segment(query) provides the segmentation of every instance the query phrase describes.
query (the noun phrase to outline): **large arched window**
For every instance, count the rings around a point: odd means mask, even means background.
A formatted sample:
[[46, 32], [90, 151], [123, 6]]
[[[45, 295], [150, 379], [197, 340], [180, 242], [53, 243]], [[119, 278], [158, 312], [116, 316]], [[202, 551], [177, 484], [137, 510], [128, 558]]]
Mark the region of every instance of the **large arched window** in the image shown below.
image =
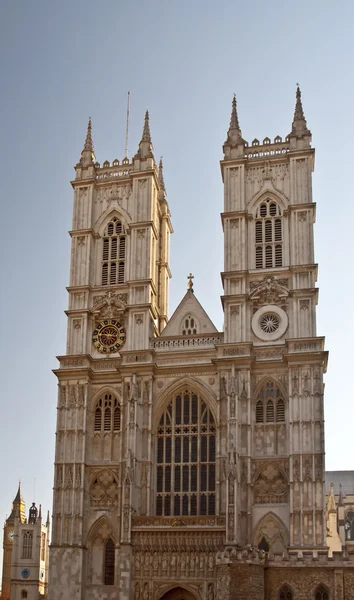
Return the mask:
[[115, 431], [120, 431], [121, 427], [121, 409], [118, 400], [112, 394], [107, 393], [99, 399], [96, 405], [94, 415], [94, 432]]
[[281, 589], [279, 593], [279, 600], [293, 600], [293, 595], [291, 590], [288, 586], [284, 585]]
[[260, 390], [257, 398], [255, 411], [256, 423], [264, 423], [285, 422], [285, 406], [282, 392], [278, 386], [277, 387], [273, 381], [267, 381]]
[[329, 600], [329, 593], [326, 587], [322, 585], [320, 585], [317, 589], [314, 597], [315, 599], [316, 600]]
[[116, 216], [106, 226], [103, 236], [102, 259], [102, 285], [114, 285], [124, 283], [125, 279], [126, 236], [125, 232], [121, 221]]
[[215, 441], [216, 429], [213, 415], [204, 400], [196, 393], [184, 389], [173, 398], [161, 417], [157, 432], [157, 480], [156, 515], [215, 515], [215, 460], [216, 454]]
[[345, 527], [345, 539], [348, 541], [354, 541], [354, 512], [350, 511], [347, 514], [344, 527]]
[[115, 547], [114, 543], [110, 537], [105, 544], [104, 559], [104, 585], [114, 585], [115, 556]]
[[22, 558], [26, 559], [30, 559], [32, 558], [33, 536], [33, 531], [31, 530], [29, 531], [24, 531], [23, 534], [22, 554]]
[[283, 251], [282, 244], [283, 240], [282, 225], [282, 219], [281, 210], [278, 204], [274, 201], [268, 198], [260, 204], [257, 210], [255, 224], [255, 245], [256, 269], [279, 267], [283, 265]]

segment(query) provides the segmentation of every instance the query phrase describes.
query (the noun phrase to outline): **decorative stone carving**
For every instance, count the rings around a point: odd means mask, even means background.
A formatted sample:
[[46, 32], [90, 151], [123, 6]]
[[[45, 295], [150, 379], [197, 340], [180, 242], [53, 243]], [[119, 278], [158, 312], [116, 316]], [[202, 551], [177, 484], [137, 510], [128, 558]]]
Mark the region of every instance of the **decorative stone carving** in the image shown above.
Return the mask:
[[118, 506], [118, 496], [119, 484], [117, 475], [112, 470], [104, 469], [95, 474], [92, 479], [89, 490], [91, 502], [92, 505], [98, 507], [104, 507], [109, 508]]
[[268, 546], [268, 552], [282, 554], [288, 545], [288, 533], [286, 529], [279, 519], [274, 514], [270, 513], [263, 518], [258, 527], [255, 535], [254, 542], [255, 548], [264, 545], [264, 544]]
[[64, 488], [67, 489], [71, 489], [73, 484], [73, 469], [72, 465], [65, 464], [65, 477]]
[[119, 294], [115, 293], [111, 290], [107, 290], [105, 295], [98, 296], [94, 298], [94, 303], [91, 312], [94, 314], [96, 321], [107, 318], [108, 319], [112, 318], [123, 319], [123, 317], [127, 302], [127, 294]]
[[288, 484], [285, 475], [276, 462], [269, 462], [262, 466], [262, 467], [256, 476], [254, 483], [254, 501], [261, 504], [268, 503], [273, 503], [286, 502], [288, 498]]
[[251, 282], [250, 287], [250, 300], [255, 306], [272, 305], [284, 305], [289, 295], [288, 286], [288, 279], [278, 279], [273, 276], [267, 276], [260, 282]]

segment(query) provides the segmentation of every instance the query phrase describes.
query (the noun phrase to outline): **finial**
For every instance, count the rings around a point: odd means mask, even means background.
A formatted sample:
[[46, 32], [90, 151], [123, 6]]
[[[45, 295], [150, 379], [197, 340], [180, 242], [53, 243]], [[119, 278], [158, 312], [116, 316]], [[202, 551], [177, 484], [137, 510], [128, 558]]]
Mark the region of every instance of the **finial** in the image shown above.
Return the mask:
[[188, 290], [192, 291], [194, 294], [193, 286], [193, 282], [194, 276], [191, 272], [187, 277], [188, 281]]
[[149, 122], [149, 112], [147, 108], [146, 110], [144, 122], [144, 126], [142, 138], [142, 141], [146, 141], [151, 142], [151, 138]]
[[159, 181], [161, 189], [165, 190], [165, 186], [163, 172], [163, 161], [161, 156], [159, 164]]
[[342, 485], [340, 482], [339, 487], [338, 504], [340, 506], [344, 505], [343, 504], [343, 498]]

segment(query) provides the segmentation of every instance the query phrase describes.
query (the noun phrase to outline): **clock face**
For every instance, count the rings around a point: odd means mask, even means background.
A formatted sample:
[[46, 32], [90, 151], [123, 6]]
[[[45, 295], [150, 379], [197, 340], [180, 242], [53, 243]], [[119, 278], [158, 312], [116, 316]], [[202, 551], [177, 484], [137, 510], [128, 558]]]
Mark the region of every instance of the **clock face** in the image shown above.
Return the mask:
[[105, 319], [99, 323], [93, 333], [93, 344], [98, 351], [104, 354], [110, 354], [118, 352], [120, 348], [124, 345], [126, 338], [126, 333], [124, 328], [118, 320], [114, 319]]
[[9, 530], [7, 535], [8, 539], [8, 540], [13, 541], [14, 537], [14, 530]]
[[26, 568], [24, 568], [21, 572], [21, 574], [22, 578], [27, 579], [30, 575], [30, 570]]

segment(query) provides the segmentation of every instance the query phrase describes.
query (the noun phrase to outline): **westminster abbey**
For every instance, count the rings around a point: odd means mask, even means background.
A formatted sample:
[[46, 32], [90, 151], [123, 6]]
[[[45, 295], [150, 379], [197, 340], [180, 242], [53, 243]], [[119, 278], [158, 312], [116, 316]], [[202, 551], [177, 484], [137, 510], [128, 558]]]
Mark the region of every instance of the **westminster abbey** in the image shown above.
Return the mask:
[[[235, 97], [221, 160], [224, 200], [219, 199], [224, 238], [223, 295], [224, 328], [218, 331], [194, 293], [193, 278], [173, 315], [168, 318], [171, 219], [162, 166], [155, 161], [147, 111], [138, 151], [132, 159], [96, 162], [90, 121], [73, 182], [74, 198], [66, 355], [60, 357], [56, 374], [59, 385], [52, 532], [48, 563], [43, 568], [44, 587], [41, 592], [39, 574], [19, 556], [11, 576], [11, 600], [37, 600], [40, 593], [52, 600], [354, 600], [354, 484], [336, 472], [325, 487], [323, 377], [328, 361], [323, 338], [316, 333], [317, 273], [314, 252], [315, 203], [312, 194], [314, 152], [298, 88], [290, 134], [248, 143], [242, 136]], [[17, 527], [19, 544], [27, 521], [20, 522], [20, 503], [17, 499]], [[44, 545], [50, 520], [38, 533]]]

